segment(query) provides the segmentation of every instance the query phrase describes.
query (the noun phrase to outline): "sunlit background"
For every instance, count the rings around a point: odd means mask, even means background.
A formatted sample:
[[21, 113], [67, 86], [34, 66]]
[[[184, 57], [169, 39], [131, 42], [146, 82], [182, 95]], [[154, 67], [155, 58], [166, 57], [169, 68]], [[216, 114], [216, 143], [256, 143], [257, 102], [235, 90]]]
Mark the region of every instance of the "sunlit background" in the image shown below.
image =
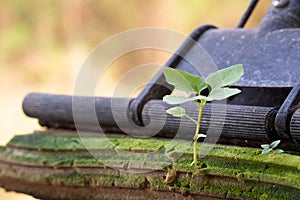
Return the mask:
[[[72, 94], [77, 74], [85, 59], [95, 46], [114, 34], [131, 29], [146, 27], [158, 27], [170, 29], [178, 32], [187, 35], [200, 25], [205, 24], [213, 24], [221, 28], [231, 28], [235, 27], [248, 4], [250, 0], [140, 0], [7, 0], [0, 0], [0, 85], [1, 94], [0, 99], [0, 131], [1, 145], [6, 144], [13, 135], [29, 133], [40, 128], [36, 120], [26, 117], [23, 113], [21, 108], [22, 100], [27, 93], [34, 91], [62, 94]], [[144, 50], [121, 58], [114, 63], [114, 67], [107, 71], [107, 77], [97, 95], [108, 96], [112, 95], [112, 85], [127, 71], [138, 65], [150, 63], [164, 63], [170, 55], [149, 50]], [[255, 28], [271, 3], [271, 0], [265, 0], [260, 2], [246, 28]], [[34, 198], [26, 195], [7, 192], [1, 189], [0, 194], [1, 199], [12, 200], [19, 199], [26, 200]]]

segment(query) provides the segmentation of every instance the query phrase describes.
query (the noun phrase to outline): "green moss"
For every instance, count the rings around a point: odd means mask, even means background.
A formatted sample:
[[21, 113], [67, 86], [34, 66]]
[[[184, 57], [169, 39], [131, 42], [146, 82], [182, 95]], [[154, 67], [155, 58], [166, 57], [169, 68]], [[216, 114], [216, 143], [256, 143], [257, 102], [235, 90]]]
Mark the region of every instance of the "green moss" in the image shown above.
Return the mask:
[[[67, 173], [40, 174], [28, 173], [22, 178], [34, 181], [40, 181], [46, 183], [65, 185], [88, 186], [129, 187], [140, 188], [149, 187], [154, 190], [177, 191], [177, 192], [214, 195], [225, 198], [268, 199], [298, 199], [300, 191], [300, 185], [299, 172], [300, 160], [298, 155], [282, 154], [270, 157], [260, 154], [261, 150], [257, 149], [228, 146], [216, 145], [205, 158], [199, 159], [199, 164], [196, 168], [190, 165], [193, 153], [191, 143], [184, 141], [150, 139], [141, 139], [126, 137], [119, 137], [104, 138], [93, 136], [80, 138], [76, 136], [60, 136], [48, 134], [37, 134], [32, 134], [15, 137], [9, 142], [8, 147], [0, 147], [0, 159], [17, 163], [46, 166], [56, 168], [64, 167], [77, 168], [85, 168], [109, 170], [107, 166], [124, 170], [131, 169], [149, 169], [162, 171], [149, 174], [119, 174], [116, 170], [111, 174], [106, 174], [99, 170], [94, 173], [81, 173], [77, 172]], [[174, 182], [167, 184], [164, 177], [167, 168], [178, 172], [178, 176]]]
[[135, 188], [143, 188], [147, 187], [147, 179], [143, 176], [124, 174], [120, 175], [116, 174], [80, 174], [76, 172], [67, 174], [50, 174], [44, 177], [37, 176], [27, 177], [31, 180], [39, 181], [40, 183], [62, 185], [67, 186], [96, 187], [100, 186], [108, 187], [112, 187]]
[[[276, 185], [270, 185], [262, 183], [250, 182], [244, 182], [232, 179], [226, 179], [201, 176], [194, 177], [190, 174], [188, 175], [184, 174], [184, 175], [178, 177], [172, 185], [172, 190], [180, 192], [180, 191], [187, 190], [191, 193], [196, 194], [204, 194], [216, 196], [223, 198], [228, 198], [251, 199], [258, 199], [262, 196], [267, 194], [269, 198], [267, 199], [299, 199], [300, 193], [298, 190], [280, 186]], [[157, 189], [165, 190], [169, 190], [169, 185], [166, 184], [164, 178], [161, 176], [157, 176], [159, 177], [152, 178], [150, 182], [152, 188]]]
[[116, 148], [118, 149], [122, 149], [134, 151], [140, 152], [138, 151], [144, 152], [144, 151], [148, 152], [155, 151], [164, 150], [164, 146], [166, 142], [167, 141], [161, 140], [163, 141], [157, 140], [152, 140], [149, 143], [150, 139], [129, 138], [128, 138], [124, 139], [123, 139]]
[[118, 180], [119, 177], [116, 175], [109, 175], [103, 176], [105, 175], [85, 174], [80, 174], [73, 172], [75, 173], [65, 174], [55, 174], [48, 176], [46, 182], [52, 184], [56, 184], [68, 186], [100, 186], [98, 185], [107, 186], [112, 186], [114, 182], [114, 181]]
[[208, 158], [200, 161], [199, 168], [195, 171], [194, 167], [185, 166], [193, 160], [190, 158], [184, 158], [182, 159], [178, 159], [176, 163], [174, 163], [173, 168], [179, 171], [187, 171], [200, 174], [209, 175], [229, 177], [235, 177], [239, 180], [245, 181], [247, 180], [272, 183], [284, 185], [300, 189], [299, 171], [283, 169], [279, 166], [274, 166], [270, 168], [266, 168], [265, 165], [259, 165], [248, 163], [232, 161], [228, 160]]
[[275, 185], [270, 185], [262, 183], [248, 182], [243, 182], [226, 179], [225, 180], [221, 179], [220, 180], [216, 179], [209, 179], [205, 184], [201, 184], [201, 182], [197, 181], [191, 181], [191, 190], [201, 192], [208, 194], [212, 194], [226, 198], [231, 198], [252, 199], [259, 199], [263, 195], [267, 193], [270, 199], [299, 199], [300, 195], [299, 191], [294, 189], [282, 187]]
[[82, 138], [75, 136], [59, 136], [59, 137], [49, 134], [42, 134], [34, 133], [34, 134], [15, 136], [8, 144], [8, 146], [20, 147], [25, 148], [44, 150], [66, 151], [71, 150], [75, 151], [91, 149], [112, 149], [115, 147], [114, 142], [114, 138], [109, 139], [101, 137], [86, 137]]

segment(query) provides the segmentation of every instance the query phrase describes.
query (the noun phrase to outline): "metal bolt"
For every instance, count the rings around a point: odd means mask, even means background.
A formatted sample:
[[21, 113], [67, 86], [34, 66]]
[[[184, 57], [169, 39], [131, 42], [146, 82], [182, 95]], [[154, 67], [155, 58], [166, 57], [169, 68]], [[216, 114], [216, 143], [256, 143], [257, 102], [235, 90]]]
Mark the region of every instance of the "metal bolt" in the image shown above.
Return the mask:
[[273, 0], [272, 5], [276, 8], [281, 8], [285, 7], [289, 4], [289, 0]]

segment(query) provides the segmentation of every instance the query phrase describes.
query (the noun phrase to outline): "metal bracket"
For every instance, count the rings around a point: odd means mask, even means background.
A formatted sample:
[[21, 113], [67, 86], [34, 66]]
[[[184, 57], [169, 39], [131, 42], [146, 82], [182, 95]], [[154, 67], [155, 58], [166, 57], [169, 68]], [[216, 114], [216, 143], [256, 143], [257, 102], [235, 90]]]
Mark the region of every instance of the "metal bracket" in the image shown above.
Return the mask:
[[276, 132], [280, 138], [285, 139], [292, 139], [292, 136], [290, 132], [290, 123], [291, 117], [293, 113], [292, 108], [300, 102], [300, 84], [297, 85], [293, 87], [293, 88], [281, 106], [276, 115], [275, 120], [275, 128]]
[[[129, 115], [133, 122], [138, 125], [143, 126], [144, 124], [141, 116], [142, 110], [144, 106], [149, 100], [156, 99], [160, 99], [164, 96], [171, 93], [173, 87], [166, 82], [162, 72], [158, 72], [152, 80], [138, 96], [138, 97], [131, 101], [128, 110]], [[194, 30], [190, 35], [184, 42], [175, 54], [169, 59], [165, 65], [172, 68], [177, 68], [178, 64], [184, 59], [181, 55], [186, 55], [189, 50], [193, 47], [194, 42], [198, 40], [204, 32], [210, 29], [215, 29], [216, 27], [212, 25], [204, 25]]]
[[247, 9], [243, 15], [236, 28], [244, 28], [245, 25], [249, 18], [253, 12], [255, 8], [259, 1], [260, 0], [252, 0], [249, 5]]
[[[200, 44], [208, 53], [218, 68], [222, 68], [239, 63], [243, 63], [245, 70], [245, 76], [235, 86], [241, 88], [244, 94], [253, 94], [231, 99], [229, 103], [237, 104], [254, 101], [252, 105], [275, 106], [282, 105], [274, 121], [274, 129], [281, 138], [290, 138], [289, 127], [287, 124], [289, 120], [289, 111], [297, 99], [290, 95], [296, 95], [291, 92], [287, 99], [286, 95], [293, 87], [296, 90], [295, 84], [298, 80], [297, 73], [300, 69], [293, 67], [299, 65], [298, 57], [298, 53], [300, 49], [300, 41], [296, 39], [300, 37], [300, 0], [279, 1], [284, 5], [271, 6], [268, 12], [257, 29], [249, 30], [242, 28], [251, 14], [258, 1], [252, 0], [248, 8], [236, 29], [223, 29], [214, 30], [216, 27], [209, 25], [202, 26], [193, 31], [189, 38], [183, 43], [179, 49], [170, 59], [166, 64], [168, 67], [186, 70], [190, 67], [184, 58], [192, 49], [195, 41]], [[131, 101], [128, 107], [128, 114], [130, 119], [136, 124], [142, 126], [144, 125], [141, 115], [144, 106], [149, 100], [156, 99], [160, 99], [164, 96], [171, 93], [173, 87], [166, 82], [161, 71], [156, 74], [156, 75], [140, 94], [137, 98]], [[266, 99], [266, 94], [272, 94], [271, 98], [272, 102]], [[200, 59], [194, 54], [195, 60]], [[286, 72], [293, 72], [290, 76]], [[277, 93], [272, 93], [275, 89]], [[286, 103], [282, 103], [286, 98]], [[276, 71], [281, 73], [272, 73]], [[263, 104], [256, 102], [264, 102]], [[209, 30], [209, 33], [205, 32]]]

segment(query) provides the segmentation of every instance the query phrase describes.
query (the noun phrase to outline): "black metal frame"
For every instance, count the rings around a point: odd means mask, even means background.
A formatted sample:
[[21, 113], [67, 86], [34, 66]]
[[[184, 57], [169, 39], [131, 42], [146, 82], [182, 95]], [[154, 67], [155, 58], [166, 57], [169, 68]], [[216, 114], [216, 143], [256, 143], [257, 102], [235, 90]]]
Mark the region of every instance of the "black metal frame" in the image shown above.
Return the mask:
[[[223, 64], [232, 64], [243, 59], [247, 65], [248, 75], [234, 86], [241, 88], [242, 92], [237, 98], [228, 99], [228, 118], [226, 117], [220, 140], [226, 143], [234, 143], [237, 139], [239, 144], [251, 145], [256, 141], [262, 142], [266, 140], [283, 139], [288, 145], [287, 149], [296, 148], [300, 152], [300, 86], [299, 82], [300, 66], [299, 54], [300, 50], [300, 33], [300, 0], [291, 0], [279, 8], [272, 6], [256, 30], [248, 30], [240, 28], [244, 25], [255, 7], [257, 1], [252, 1], [237, 29], [229, 30], [218, 29], [211, 25], [205, 25], [196, 29], [165, 65], [169, 67], [190, 70], [191, 64], [186, 62], [184, 56], [188, 54], [195, 42], [199, 42], [213, 54], [213, 58], [220, 68], [227, 67]], [[86, 98], [95, 98], [93, 97], [78, 97], [32, 93], [25, 97], [23, 104], [23, 109], [26, 115], [39, 119], [40, 124], [49, 128], [58, 128], [75, 129], [72, 108], [72, 99], [77, 98], [82, 104], [82, 121], [78, 126], [85, 130], [98, 131], [99, 124], [109, 132], [121, 132], [113, 117], [110, 98], [103, 98], [97, 97], [95, 107], [98, 120], [96, 126], [91, 125], [85, 105]], [[128, 114], [134, 123], [128, 124], [130, 130], [136, 128], [131, 124], [142, 126], [147, 123], [147, 112], [153, 103], [158, 103], [167, 109], [168, 105], [159, 100], [157, 101], [153, 99], [160, 99], [165, 95], [172, 92], [172, 86], [165, 81], [163, 74], [159, 72], [140, 94], [137, 98], [132, 100], [127, 108], [120, 108], [120, 112]], [[162, 131], [155, 136], [164, 137], [173, 137], [179, 120], [168, 116], [167, 122]], [[260, 77], [256, 77], [253, 71], [262, 69], [267, 81], [280, 80], [265, 87], [268, 82], [261, 82]], [[183, 137], [188, 137], [192, 125], [186, 124], [188, 127]], [[209, 119], [210, 109], [204, 111], [204, 119]], [[286, 69], [290, 73], [292, 78], [283, 76]], [[257, 44], [266, 49], [250, 49]], [[266, 62], [268, 63], [262, 68], [256, 65]], [[273, 60], [278, 54], [279, 59], [274, 65]], [[259, 55], [264, 52], [263, 57], [250, 57], [254, 55]], [[292, 143], [297, 145], [293, 147], [288, 146]], [[209, 126], [204, 123], [202, 128]], [[274, 66], [279, 71], [273, 71]], [[125, 101], [120, 98], [115, 101]], [[287, 52], [280, 52], [283, 48]], [[222, 40], [224, 36], [228, 41]], [[257, 64], [257, 60], [262, 62]], [[213, 106], [208, 103], [208, 107]], [[236, 49], [238, 51], [230, 52]]]
[[[257, 36], [263, 36], [275, 30], [293, 28], [300, 28], [300, 0], [290, 0], [281, 7], [272, 6], [262, 21], [256, 32]], [[276, 115], [272, 114], [268, 116], [273, 118], [266, 121], [272, 121], [272, 127], [268, 129], [273, 131], [269, 134], [283, 139], [292, 138], [289, 129], [290, 116], [292, 115], [291, 108], [297, 104], [300, 101], [299, 84], [291, 88], [289, 87], [281, 88], [282, 94], [278, 95], [278, 99], [268, 105], [269, 106], [279, 105], [284, 101], [279, 110], [275, 109]], [[141, 114], [145, 104], [152, 99], [160, 99], [165, 95], [171, 93], [172, 86], [167, 84], [161, 72], [159, 72], [145, 89], [141, 92], [137, 98], [131, 101], [128, 110], [130, 117], [135, 124], [142, 126], [144, 124], [141, 117]], [[178, 63], [183, 59], [181, 55], [183, 55], [194, 45], [187, 40], [180, 48], [177, 53], [172, 56], [165, 66], [176, 68]], [[254, 95], [262, 94], [262, 96], [267, 96], [273, 93], [272, 88], [260, 88], [260, 86], [251, 88], [249, 90], [243, 84], [236, 85], [247, 92], [246, 93], [251, 93]], [[243, 28], [253, 11], [259, 1], [260, 0], [252, 0], [237, 26], [237, 28]], [[217, 28], [209, 24], [198, 28], [188, 37], [198, 42], [202, 35], [212, 29], [216, 29]], [[239, 99], [235, 99], [230, 102], [232, 104], [248, 104], [245, 102], [249, 101], [249, 98], [242, 97]], [[286, 98], [286, 94], [291, 91], [289, 95]], [[260, 100], [253, 105], [257, 105]]]
[[259, 1], [260, 0], [252, 0], [249, 5], [242, 17], [237, 26], [235, 27], [238, 28], [243, 28], [252, 14]]
[[[154, 99], [160, 99], [164, 96], [171, 93], [173, 91], [169, 88], [173, 87], [166, 82], [162, 73], [158, 72], [152, 80], [150, 85], [149, 83], [144, 90], [138, 95], [138, 97], [131, 101], [129, 107], [129, 114], [134, 123], [138, 125], [143, 126], [143, 122], [141, 118], [141, 113], [144, 106], [149, 100]], [[172, 68], [176, 68], [179, 62], [183, 60], [183, 56], [192, 48], [194, 41], [197, 41], [206, 31], [211, 29], [215, 29], [217, 27], [210, 25], [205, 25], [198, 28], [191, 33], [189, 37], [182, 45], [178, 50], [167, 62], [165, 66]]]
[[292, 89], [290, 93], [287, 97], [284, 102], [281, 106], [276, 115], [275, 120], [275, 129], [280, 138], [289, 139], [294, 139], [293, 136], [292, 134], [291, 136], [290, 126], [291, 118], [293, 114], [296, 109], [294, 106], [296, 106], [300, 101], [300, 84], [298, 84]]

